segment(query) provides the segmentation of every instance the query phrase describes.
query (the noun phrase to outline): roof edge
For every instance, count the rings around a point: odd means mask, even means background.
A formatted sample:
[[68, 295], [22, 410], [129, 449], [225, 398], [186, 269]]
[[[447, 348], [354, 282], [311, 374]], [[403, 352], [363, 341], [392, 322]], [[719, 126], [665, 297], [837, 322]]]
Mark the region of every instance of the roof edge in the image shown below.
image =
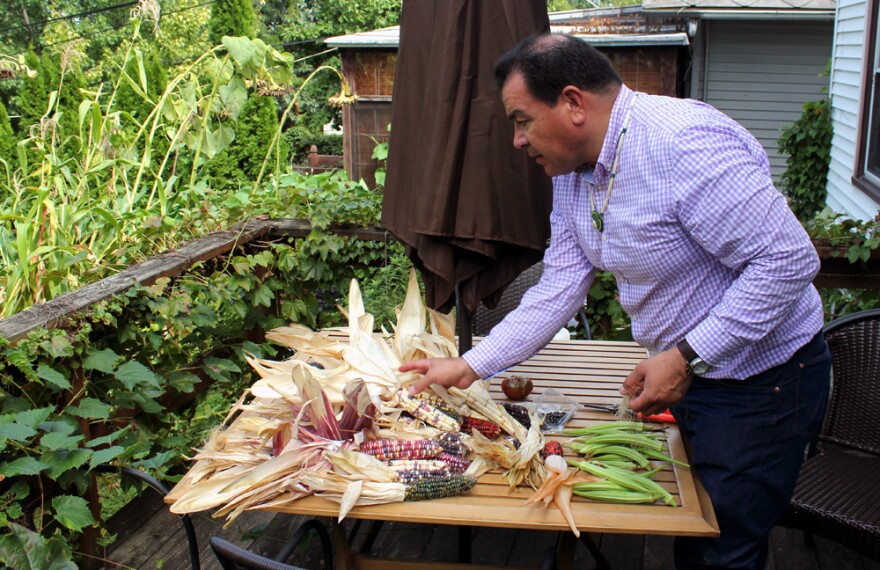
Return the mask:
[[714, 9], [686, 8], [679, 7], [677, 8], [644, 8], [643, 13], [647, 15], [656, 15], [688, 17], [697, 17], [702, 19], [729, 20], [764, 20], [768, 19], [781, 20], [785, 19], [796, 20], [835, 20], [835, 10], [831, 9], [814, 10], [806, 9], [760, 9], [748, 10], [740, 8], [730, 9], [718, 8]]

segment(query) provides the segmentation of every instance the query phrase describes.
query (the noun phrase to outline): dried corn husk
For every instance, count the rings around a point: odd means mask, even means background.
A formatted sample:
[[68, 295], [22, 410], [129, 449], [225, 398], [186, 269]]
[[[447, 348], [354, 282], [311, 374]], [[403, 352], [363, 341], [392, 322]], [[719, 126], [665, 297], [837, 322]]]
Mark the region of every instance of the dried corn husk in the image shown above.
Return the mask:
[[[407, 486], [396, 480], [394, 469], [370, 456], [349, 449], [367, 438], [430, 439], [442, 432], [418, 420], [404, 421], [392, 398], [418, 379], [419, 374], [398, 372], [400, 364], [413, 359], [457, 356], [454, 318], [424, 308], [414, 270], [410, 275], [408, 293], [390, 333], [373, 333], [373, 317], [365, 311], [357, 281], [351, 283], [346, 311], [348, 342], [294, 324], [271, 331], [266, 338], [295, 350], [290, 358], [278, 361], [247, 355], [247, 361], [260, 376], [229, 413], [242, 415], [225, 431], [218, 430], [194, 457], [198, 462], [186, 480], [191, 484], [172, 507], [176, 514], [216, 508], [215, 516], [226, 516], [229, 522], [247, 509], [282, 506], [314, 492], [340, 503], [340, 518], [356, 506], [405, 500]], [[545, 476], [539, 454], [544, 442], [539, 430], [527, 431], [491, 398], [486, 388], [479, 383], [466, 391], [433, 387], [434, 392], [462, 416], [480, 415], [498, 424], [519, 442], [519, 450], [509, 441], [490, 442], [484, 438], [472, 447], [479, 453], [465, 472], [476, 477], [501, 465], [511, 486], [524, 482], [537, 487]]]

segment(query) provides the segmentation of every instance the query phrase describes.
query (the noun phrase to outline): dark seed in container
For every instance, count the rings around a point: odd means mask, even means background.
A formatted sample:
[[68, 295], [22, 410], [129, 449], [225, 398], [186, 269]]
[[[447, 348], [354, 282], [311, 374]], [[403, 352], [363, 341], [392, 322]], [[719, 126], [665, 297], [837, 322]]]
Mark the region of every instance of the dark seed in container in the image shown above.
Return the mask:
[[549, 412], [544, 415], [542, 421], [541, 428], [545, 430], [550, 429], [556, 429], [562, 426], [567, 413], [562, 411], [556, 411], [554, 412]]

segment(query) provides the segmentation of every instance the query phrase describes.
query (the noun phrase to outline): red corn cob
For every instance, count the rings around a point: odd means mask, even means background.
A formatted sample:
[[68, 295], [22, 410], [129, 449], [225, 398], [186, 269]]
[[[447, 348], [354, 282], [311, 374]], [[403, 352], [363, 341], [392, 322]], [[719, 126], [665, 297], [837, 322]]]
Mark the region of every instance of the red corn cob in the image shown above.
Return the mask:
[[491, 421], [473, 417], [465, 417], [461, 426], [461, 431], [467, 433], [471, 433], [474, 428], [479, 431], [485, 436], [490, 439], [495, 439], [499, 437], [501, 433], [501, 427], [497, 424]]

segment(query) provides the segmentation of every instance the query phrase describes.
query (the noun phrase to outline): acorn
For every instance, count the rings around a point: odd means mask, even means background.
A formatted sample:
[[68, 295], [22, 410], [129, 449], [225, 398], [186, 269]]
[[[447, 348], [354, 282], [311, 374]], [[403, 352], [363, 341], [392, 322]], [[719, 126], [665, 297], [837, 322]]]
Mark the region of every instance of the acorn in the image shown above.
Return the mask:
[[505, 378], [502, 382], [501, 386], [504, 393], [510, 400], [523, 400], [532, 392], [533, 384], [530, 379], [514, 375]]

